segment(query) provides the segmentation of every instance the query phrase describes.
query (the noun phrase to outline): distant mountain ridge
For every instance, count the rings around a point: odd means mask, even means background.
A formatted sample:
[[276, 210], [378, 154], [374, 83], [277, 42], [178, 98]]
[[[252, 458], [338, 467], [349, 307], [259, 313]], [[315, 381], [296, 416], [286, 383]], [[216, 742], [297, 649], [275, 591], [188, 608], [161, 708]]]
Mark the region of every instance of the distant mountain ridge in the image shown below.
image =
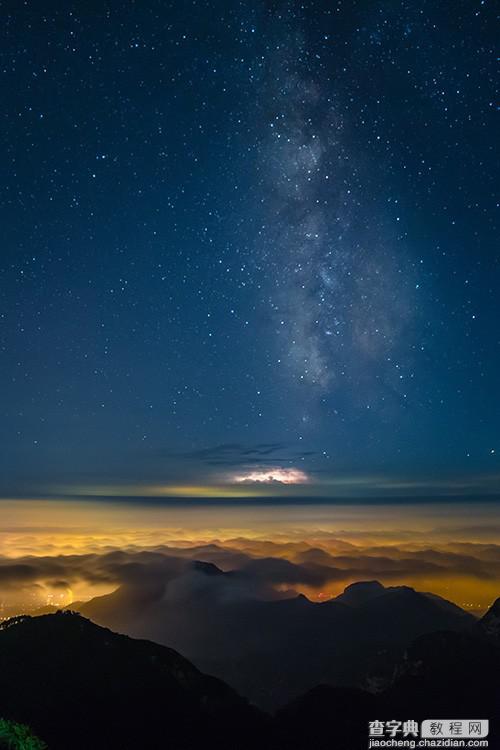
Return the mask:
[[[395, 718], [440, 718], [444, 716], [474, 716], [491, 719], [491, 748], [500, 740], [500, 642], [489, 626], [500, 606], [499, 599], [487, 614], [466, 631], [440, 631], [420, 636], [406, 649], [387, 688], [376, 695], [356, 688], [323, 684], [296, 698], [273, 718], [254, 708], [220, 680], [205, 675], [174, 650], [146, 641], [132, 639], [100, 627], [73, 611], [35, 617], [25, 616], [14, 618], [0, 626], [0, 717], [29, 725], [51, 750], [146, 750], [163, 747], [174, 750], [257, 750], [366, 750], [369, 720]], [[309, 607], [304, 597], [291, 601], [294, 606]]]
[[351, 584], [338, 597], [319, 603], [312, 602], [303, 596], [270, 600], [264, 600], [241, 594], [239, 572], [223, 572], [212, 563], [197, 561], [191, 564], [185, 579], [186, 593], [169, 595], [169, 589], [160, 585], [145, 590], [143, 586], [127, 585], [108, 595], [77, 606], [78, 611], [98, 623], [124, 633], [172, 646], [185, 655], [203, 670], [224, 680], [265, 710], [273, 710], [320, 683], [343, 684], [361, 687], [374, 684], [371, 674], [375, 673], [382, 687], [391, 676], [394, 665], [410, 642], [420, 635], [442, 629], [461, 631], [472, 626], [476, 619], [450, 602], [431, 594], [420, 593], [407, 586], [385, 587], [376, 580]]

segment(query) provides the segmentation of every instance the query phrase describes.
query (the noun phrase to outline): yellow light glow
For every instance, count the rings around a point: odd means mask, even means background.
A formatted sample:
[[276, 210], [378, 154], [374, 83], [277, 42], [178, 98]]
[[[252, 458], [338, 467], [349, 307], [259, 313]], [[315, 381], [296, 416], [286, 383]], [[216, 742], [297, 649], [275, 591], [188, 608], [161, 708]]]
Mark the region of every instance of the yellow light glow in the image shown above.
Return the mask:
[[[470, 505], [464, 503], [381, 505], [253, 503], [250, 496], [247, 502], [208, 503], [156, 502], [106, 502], [94, 500], [0, 500], [0, 554], [6, 562], [29, 556], [55, 558], [102, 554], [115, 550], [136, 551], [167, 547], [188, 552], [190, 548], [211, 545], [241, 552], [252, 557], [277, 557], [301, 565], [305, 555], [324, 555], [319, 564], [336, 568], [336, 576], [315, 587], [301, 582], [292, 587], [315, 601], [337, 595], [350, 582], [377, 577], [384, 585], [408, 584], [419, 590], [433, 592], [470, 609], [485, 609], [500, 593], [500, 525], [496, 503], [475, 503], [472, 515]], [[78, 574], [67, 578], [66, 605], [72, 600], [83, 600], [114, 590], [118, 584], [113, 581], [97, 582]], [[51, 590], [51, 578], [38, 581], [45, 597]], [[2, 591], [0, 598], [28, 596], [19, 591]], [[207, 488], [186, 487], [187, 497]], [[172, 494], [178, 497], [180, 488], [170, 487]], [[247, 484], [238, 487], [246, 494]]]

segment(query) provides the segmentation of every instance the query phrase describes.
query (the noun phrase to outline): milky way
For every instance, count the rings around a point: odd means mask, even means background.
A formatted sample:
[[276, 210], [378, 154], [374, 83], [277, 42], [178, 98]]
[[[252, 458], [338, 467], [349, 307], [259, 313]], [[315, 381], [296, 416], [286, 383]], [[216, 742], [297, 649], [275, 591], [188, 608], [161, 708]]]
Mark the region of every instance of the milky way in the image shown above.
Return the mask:
[[316, 393], [323, 394], [338, 388], [352, 388], [365, 379], [383, 381], [376, 389], [380, 399], [392, 379], [395, 357], [401, 374], [409, 369], [410, 341], [402, 347], [400, 339], [414, 307], [411, 259], [404, 239], [388, 226], [388, 217], [378, 213], [364, 183], [373, 179], [374, 164], [361, 164], [362, 156], [349, 146], [349, 113], [345, 114], [334, 84], [327, 87], [316, 80], [324, 78], [321, 62], [308, 48], [301, 35], [292, 36], [292, 41], [278, 42], [265, 99], [269, 114], [262, 170], [266, 172], [265, 196], [270, 208], [268, 223], [263, 230], [262, 249], [264, 266], [272, 269], [273, 283], [269, 291], [277, 342], [277, 351], [289, 367], [293, 378], [315, 388]]
[[0, 130], [5, 166], [0, 202], [3, 242], [0, 260], [0, 317], [1, 415], [0, 496], [18, 496], [180, 492], [215, 493], [228, 477], [279, 468], [301, 470], [322, 493], [393, 490], [478, 495], [498, 486], [500, 448], [496, 415], [500, 411], [498, 309], [497, 139], [494, 123], [494, 3], [466, 0], [455, 5], [418, 0], [301, 3], [261, 0], [242, 3], [174, 2], [68, 4], [48, 0], [41, 9], [29, 3], [7, 6], [1, 30], [0, 74], [6, 107]]

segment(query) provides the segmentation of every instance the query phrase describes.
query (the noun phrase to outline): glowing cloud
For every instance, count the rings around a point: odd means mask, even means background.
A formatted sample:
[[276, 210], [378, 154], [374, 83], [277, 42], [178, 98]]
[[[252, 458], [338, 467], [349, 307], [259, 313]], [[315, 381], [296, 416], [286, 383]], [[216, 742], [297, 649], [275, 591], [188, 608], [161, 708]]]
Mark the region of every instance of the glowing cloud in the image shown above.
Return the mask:
[[287, 484], [303, 484], [308, 482], [309, 478], [305, 472], [299, 469], [293, 468], [285, 468], [276, 467], [263, 470], [253, 470], [246, 473], [238, 474], [231, 477], [231, 481], [239, 483], [261, 483], [270, 484], [274, 483]]

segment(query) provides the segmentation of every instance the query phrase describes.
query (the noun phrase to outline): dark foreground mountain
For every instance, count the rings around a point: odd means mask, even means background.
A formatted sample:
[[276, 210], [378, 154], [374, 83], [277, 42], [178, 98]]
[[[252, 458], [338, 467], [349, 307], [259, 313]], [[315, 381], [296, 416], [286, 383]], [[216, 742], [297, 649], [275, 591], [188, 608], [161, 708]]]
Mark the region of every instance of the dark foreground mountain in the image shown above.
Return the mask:
[[491, 723], [490, 748], [500, 747], [500, 640], [489, 626], [500, 606], [500, 600], [481, 621], [464, 632], [442, 631], [421, 636], [405, 651], [389, 687], [376, 694], [350, 687], [318, 686], [282, 709], [272, 718], [253, 708], [224, 683], [203, 674], [175, 651], [149, 642], [131, 639], [99, 627], [75, 613], [15, 618], [0, 627], [0, 716], [27, 725], [54, 750], [146, 750], [165, 747], [171, 750], [197, 750], [201, 747], [225, 750], [367, 750], [368, 721], [446, 718], [489, 718]]
[[416, 639], [405, 652], [391, 683], [383, 692], [373, 694], [360, 690], [322, 685], [296, 699], [277, 713], [274, 723], [274, 739], [279, 749], [298, 750], [305, 748], [317, 750], [363, 750], [367, 749], [368, 723], [377, 719], [381, 721], [393, 720], [404, 721], [410, 719], [420, 722], [425, 719], [469, 718], [488, 719], [490, 723], [489, 748], [500, 749], [500, 634], [496, 628], [492, 631], [491, 624], [500, 611], [500, 598], [482, 619], [466, 632], [443, 631], [427, 634]]
[[54, 750], [101, 750], [113, 748], [128, 750], [162, 747], [177, 749], [208, 747], [233, 749], [256, 747], [257, 735], [262, 736], [264, 717], [221, 681], [203, 674], [175, 651], [146, 641], [133, 640], [100, 627], [75, 613], [59, 613], [37, 617], [19, 617], [4, 623], [0, 630], [0, 716], [29, 725]]
[[98, 623], [135, 637], [146, 638], [173, 647], [185, 655], [204, 671], [221, 678], [264, 710], [272, 711], [319, 684], [325, 683], [355, 686], [383, 687], [392, 676], [395, 663], [400, 659], [406, 646], [421, 635], [439, 630], [462, 631], [472, 626], [476, 619], [453, 604], [437, 596], [418, 592], [407, 586], [385, 587], [375, 581], [351, 584], [340, 596], [322, 603], [314, 603], [303, 596], [274, 600], [263, 600], [247, 594], [244, 579], [235, 572], [225, 573], [212, 564], [194, 563], [174, 588], [159, 584], [146, 588], [142, 584], [122, 586], [112, 594], [94, 599], [78, 608], [81, 613]]

